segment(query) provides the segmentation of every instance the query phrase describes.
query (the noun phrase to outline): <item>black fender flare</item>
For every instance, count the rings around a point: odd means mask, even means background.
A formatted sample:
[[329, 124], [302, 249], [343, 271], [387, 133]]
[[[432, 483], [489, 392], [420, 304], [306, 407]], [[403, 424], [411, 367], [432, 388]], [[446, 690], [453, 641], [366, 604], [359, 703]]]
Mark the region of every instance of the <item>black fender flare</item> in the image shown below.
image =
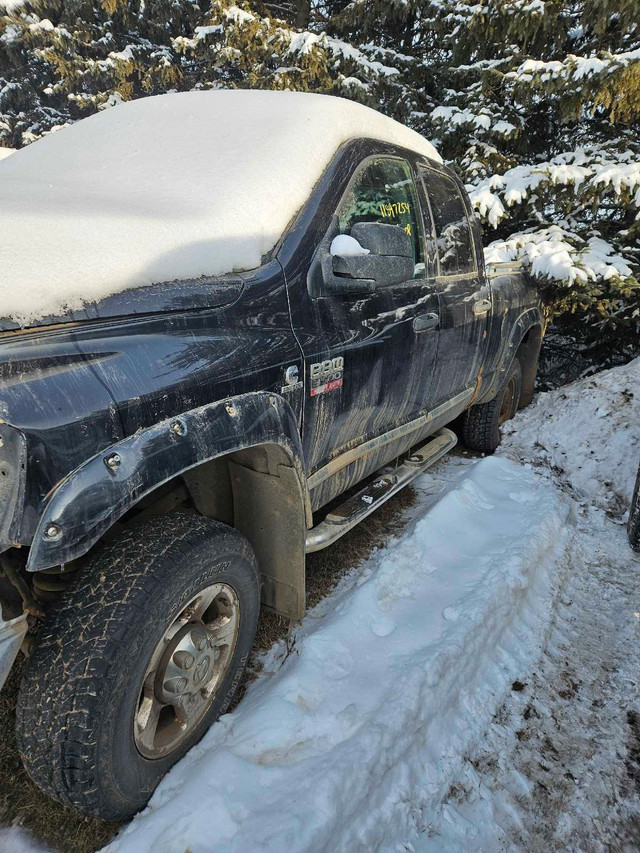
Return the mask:
[[69, 473], [52, 491], [38, 524], [27, 562], [27, 571], [35, 572], [71, 561], [85, 554], [117, 520], [147, 494], [176, 476], [203, 463], [232, 452], [266, 444], [279, 445], [289, 458], [307, 505], [308, 501], [302, 446], [295, 416], [289, 404], [279, 395], [266, 392], [252, 392], [199, 407], [146, 428], [100, 452]]
[[503, 342], [491, 383], [487, 388], [483, 386], [481, 392], [474, 401], [474, 405], [488, 402], [497, 394], [504, 376], [510, 367], [525, 336], [532, 327], [539, 326], [543, 331], [545, 326], [542, 310], [538, 307], [531, 307], [522, 312], [513, 324], [509, 335]]
[[539, 326], [544, 330], [544, 321], [541, 309], [537, 307], [526, 309], [518, 318], [514, 324], [510, 337], [504, 350], [501, 362], [501, 369], [506, 369], [510, 366], [514, 356], [527, 332], [534, 326]]

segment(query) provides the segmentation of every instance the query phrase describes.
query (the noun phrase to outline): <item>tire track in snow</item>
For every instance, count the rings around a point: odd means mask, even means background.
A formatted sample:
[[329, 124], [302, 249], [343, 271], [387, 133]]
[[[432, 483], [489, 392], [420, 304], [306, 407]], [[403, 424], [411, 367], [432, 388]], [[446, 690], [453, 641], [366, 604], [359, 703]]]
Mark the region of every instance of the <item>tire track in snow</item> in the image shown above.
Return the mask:
[[416, 843], [409, 843], [405, 849], [428, 853], [435, 851], [500, 850], [617, 852], [637, 851], [640, 837], [640, 763], [638, 759], [638, 720], [640, 713], [640, 596], [637, 588], [640, 563], [629, 550], [624, 531], [595, 509], [575, 507], [574, 521], [581, 538], [573, 550], [566, 585], [559, 596], [543, 653], [529, 672], [523, 671], [516, 687], [487, 730], [484, 746], [468, 754], [466, 764], [430, 828]]

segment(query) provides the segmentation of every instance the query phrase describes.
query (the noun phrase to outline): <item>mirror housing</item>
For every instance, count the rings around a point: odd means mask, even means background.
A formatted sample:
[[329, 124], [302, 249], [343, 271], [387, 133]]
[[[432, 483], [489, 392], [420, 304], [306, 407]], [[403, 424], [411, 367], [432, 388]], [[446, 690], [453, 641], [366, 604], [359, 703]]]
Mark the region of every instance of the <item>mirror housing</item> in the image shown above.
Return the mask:
[[334, 216], [331, 226], [318, 248], [307, 277], [309, 292], [312, 298], [330, 294], [366, 294], [381, 288], [403, 283], [413, 278], [414, 268], [412, 244], [411, 239], [402, 227], [380, 223], [358, 223], [352, 227], [350, 234], [370, 254], [331, 255], [332, 242], [340, 233], [338, 217]]
[[[354, 224], [349, 235], [367, 252], [362, 254], [332, 255], [332, 272], [337, 280], [330, 289], [343, 292], [368, 292], [374, 289], [403, 283], [413, 277], [414, 269], [413, 251], [411, 238], [401, 226], [381, 223], [369, 223], [363, 222]], [[343, 291], [338, 283], [340, 279], [344, 279]], [[361, 291], [355, 290], [361, 286]]]
[[407, 233], [402, 226], [375, 222], [361, 222], [353, 225], [349, 235], [356, 240], [363, 248], [373, 255], [403, 257], [411, 260], [412, 268], [410, 278], [413, 274], [413, 250], [411, 237]]
[[[360, 282], [373, 285], [365, 289], [372, 290], [381, 287], [386, 287], [405, 282], [412, 277], [414, 269], [413, 259], [399, 256], [370, 255], [358, 256], [333, 256], [332, 269], [335, 276], [339, 279], [343, 278], [346, 283], [354, 284]], [[354, 287], [349, 287], [349, 292], [354, 292]]]

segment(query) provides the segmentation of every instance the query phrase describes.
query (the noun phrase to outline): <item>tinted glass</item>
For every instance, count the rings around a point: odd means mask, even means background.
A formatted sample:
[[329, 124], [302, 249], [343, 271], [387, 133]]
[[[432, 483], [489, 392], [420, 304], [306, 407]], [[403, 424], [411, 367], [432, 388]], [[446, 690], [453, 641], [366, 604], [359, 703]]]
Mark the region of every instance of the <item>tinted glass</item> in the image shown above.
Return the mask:
[[411, 236], [414, 256], [414, 278], [424, 278], [425, 272], [422, 237], [422, 229], [416, 191], [410, 167], [407, 162], [402, 160], [381, 158], [368, 163], [359, 174], [349, 190], [338, 213], [341, 233], [348, 233], [353, 225], [359, 222], [378, 222], [400, 226]]
[[469, 221], [460, 191], [456, 183], [450, 178], [428, 170], [421, 170], [421, 176], [425, 184], [434, 221], [441, 275], [457, 275], [475, 272], [475, 263]]

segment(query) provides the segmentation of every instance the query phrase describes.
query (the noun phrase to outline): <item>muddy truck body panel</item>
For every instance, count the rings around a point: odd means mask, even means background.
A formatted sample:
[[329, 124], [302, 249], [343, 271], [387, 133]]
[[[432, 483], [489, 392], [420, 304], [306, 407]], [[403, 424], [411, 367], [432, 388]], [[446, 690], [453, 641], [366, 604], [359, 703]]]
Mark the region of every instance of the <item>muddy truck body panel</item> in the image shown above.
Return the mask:
[[[7, 433], [0, 449], [0, 562], [5, 578], [22, 577], [24, 611], [33, 614], [40, 571], [82, 571], [82, 561], [100, 541], [137, 518], [180, 510], [200, 513], [235, 527], [249, 539], [257, 554], [263, 581], [263, 604], [292, 619], [304, 613], [305, 536], [314, 523], [313, 512], [448, 424], [471, 406], [491, 401], [515, 358], [522, 364], [523, 399], [531, 397], [543, 325], [540, 300], [530, 281], [512, 266], [485, 271], [479, 227], [461, 183], [449, 169], [405, 149], [379, 141], [356, 140], [342, 146], [283, 237], [259, 268], [216, 278], [170, 282], [121, 293], [62, 316], [45, 317], [37, 328], [19, 329], [10, 319], [0, 322], [0, 435]], [[11, 620], [20, 616], [0, 585], [4, 625], [16, 649]], [[356, 254], [340, 255], [331, 248], [339, 235], [354, 240]]]
[[[452, 171], [392, 145], [361, 140], [345, 148], [327, 171], [310, 200], [291, 227], [277, 252], [287, 280], [293, 326], [305, 359], [302, 436], [312, 507], [318, 508], [460, 414], [473, 401], [490, 399], [519, 347], [518, 335], [512, 333], [520, 317], [526, 317], [523, 328], [543, 327], [538, 294], [518, 270], [499, 275], [498, 322], [496, 322], [491, 287], [485, 270], [480, 229], [462, 184]], [[411, 225], [422, 230], [425, 244], [422, 274], [389, 287], [335, 294], [323, 285], [322, 259], [337, 231], [336, 214], [347, 203], [356, 181], [370, 165], [386, 158], [407, 162], [415, 188], [416, 215]], [[442, 268], [434, 216], [426, 177], [437, 176], [447, 192], [456, 192], [469, 229], [465, 248], [467, 261], [450, 274]], [[313, 376], [313, 365], [322, 367], [328, 382]], [[378, 438], [395, 435], [394, 440], [375, 443]], [[329, 386], [332, 380], [340, 384], [337, 392]], [[328, 387], [315, 394], [317, 382]]]
[[[57, 483], [82, 461], [123, 437], [122, 424], [117, 407], [93, 360], [84, 355], [78, 345], [74, 329], [68, 326], [0, 336], [0, 420], [19, 432], [25, 442], [23, 496], [19, 506], [12, 511], [12, 544], [29, 545], [44, 507]], [[15, 450], [8, 443], [3, 446], [3, 466], [12, 466]], [[10, 511], [2, 501], [3, 527]]]

